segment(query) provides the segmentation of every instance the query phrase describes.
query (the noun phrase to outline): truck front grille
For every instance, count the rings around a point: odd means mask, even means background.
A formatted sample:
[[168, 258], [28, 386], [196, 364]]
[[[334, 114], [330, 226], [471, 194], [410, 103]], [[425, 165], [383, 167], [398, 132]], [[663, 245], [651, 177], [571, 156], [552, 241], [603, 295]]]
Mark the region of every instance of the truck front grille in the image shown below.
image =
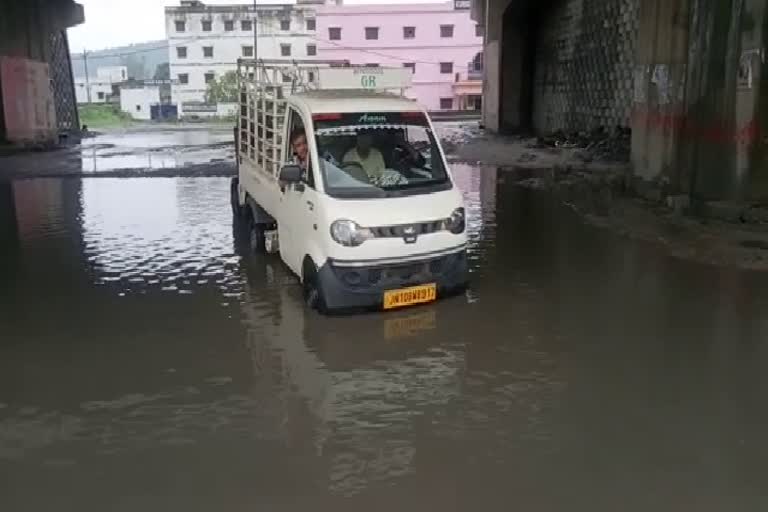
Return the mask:
[[[443, 230], [443, 221], [437, 221], [409, 224], [382, 226], [370, 228], [376, 238], [402, 238], [415, 235], [417, 236], [434, 233]], [[412, 233], [406, 233], [410, 228], [412, 229]]]

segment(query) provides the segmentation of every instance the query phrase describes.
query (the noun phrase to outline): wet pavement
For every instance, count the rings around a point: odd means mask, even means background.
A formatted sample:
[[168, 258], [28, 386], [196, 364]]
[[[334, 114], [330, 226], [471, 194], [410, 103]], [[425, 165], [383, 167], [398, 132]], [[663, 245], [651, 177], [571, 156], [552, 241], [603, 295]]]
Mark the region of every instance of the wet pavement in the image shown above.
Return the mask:
[[[57, 150], [36, 152], [31, 151], [8, 155], [0, 155], [0, 180], [71, 176], [90, 177], [127, 177], [142, 176], [165, 177], [223, 177], [232, 176], [236, 173], [232, 125], [222, 124], [156, 124], [138, 125], [132, 128], [107, 131], [84, 139], [81, 143], [63, 147]], [[457, 147], [479, 132], [478, 121], [441, 121], [435, 123], [436, 130], [448, 150]]]
[[231, 125], [151, 125], [96, 134], [78, 144], [47, 152], [29, 152], [0, 157], [0, 177], [23, 178], [72, 176], [127, 177], [139, 174], [163, 177], [192, 176], [229, 176], [235, 174], [233, 131]]
[[768, 437], [768, 274], [737, 271], [676, 260], [645, 244], [590, 227], [547, 194], [519, 188], [492, 170], [453, 166], [469, 204], [472, 284], [466, 295], [400, 313], [324, 318], [304, 309], [298, 284], [275, 257], [244, 257], [232, 233], [227, 178], [82, 178], [24, 180], [0, 187], [0, 408], [0, 511], [300, 510], [755, 511], [768, 507]]

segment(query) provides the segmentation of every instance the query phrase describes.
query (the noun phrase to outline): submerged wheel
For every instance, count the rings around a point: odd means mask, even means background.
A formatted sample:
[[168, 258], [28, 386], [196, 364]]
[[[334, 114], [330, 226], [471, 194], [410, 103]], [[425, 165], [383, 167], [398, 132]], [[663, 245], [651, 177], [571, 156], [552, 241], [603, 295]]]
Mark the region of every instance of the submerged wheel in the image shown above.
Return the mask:
[[252, 253], [260, 253], [265, 252], [265, 238], [264, 234], [265, 230], [265, 225], [256, 223], [251, 217], [249, 224], [248, 234], [249, 248]]
[[327, 309], [322, 292], [321, 284], [319, 280], [316, 268], [311, 262], [307, 261], [304, 265], [304, 275], [302, 284], [304, 301], [307, 307], [317, 311], [322, 314], [327, 313]]
[[233, 216], [236, 220], [242, 220], [244, 213], [245, 208], [240, 205], [239, 200], [239, 179], [236, 177], [232, 178], [230, 186], [230, 199]]

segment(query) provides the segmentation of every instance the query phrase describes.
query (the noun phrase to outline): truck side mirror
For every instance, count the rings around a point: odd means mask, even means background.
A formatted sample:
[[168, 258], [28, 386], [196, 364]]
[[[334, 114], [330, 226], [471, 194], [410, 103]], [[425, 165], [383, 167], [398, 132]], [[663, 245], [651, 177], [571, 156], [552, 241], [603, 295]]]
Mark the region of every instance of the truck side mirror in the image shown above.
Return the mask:
[[288, 164], [283, 166], [280, 172], [279, 181], [283, 184], [296, 184], [301, 182], [302, 178], [303, 170], [298, 165], [292, 164]]

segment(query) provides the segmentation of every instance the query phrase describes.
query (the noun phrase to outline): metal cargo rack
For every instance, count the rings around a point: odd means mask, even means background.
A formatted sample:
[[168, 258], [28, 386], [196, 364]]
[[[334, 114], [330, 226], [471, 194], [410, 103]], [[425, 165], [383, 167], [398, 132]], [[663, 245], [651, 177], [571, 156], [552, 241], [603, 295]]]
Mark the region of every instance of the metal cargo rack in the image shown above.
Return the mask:
[[347, 61], [291, 60], [257, 60], [240, 59], [238, 63], [239, 115], [238, 131], [239, 135], [239, 157], [247, 158], [272, 175], [277, 176], [284, 161], [282, 157], [283, 143], [283, 132], [286, 115], [286, 104], [285, 99], [288, 95], [317, 88], [318, 70], [323, 67], [343, 67], [349, 65]]

